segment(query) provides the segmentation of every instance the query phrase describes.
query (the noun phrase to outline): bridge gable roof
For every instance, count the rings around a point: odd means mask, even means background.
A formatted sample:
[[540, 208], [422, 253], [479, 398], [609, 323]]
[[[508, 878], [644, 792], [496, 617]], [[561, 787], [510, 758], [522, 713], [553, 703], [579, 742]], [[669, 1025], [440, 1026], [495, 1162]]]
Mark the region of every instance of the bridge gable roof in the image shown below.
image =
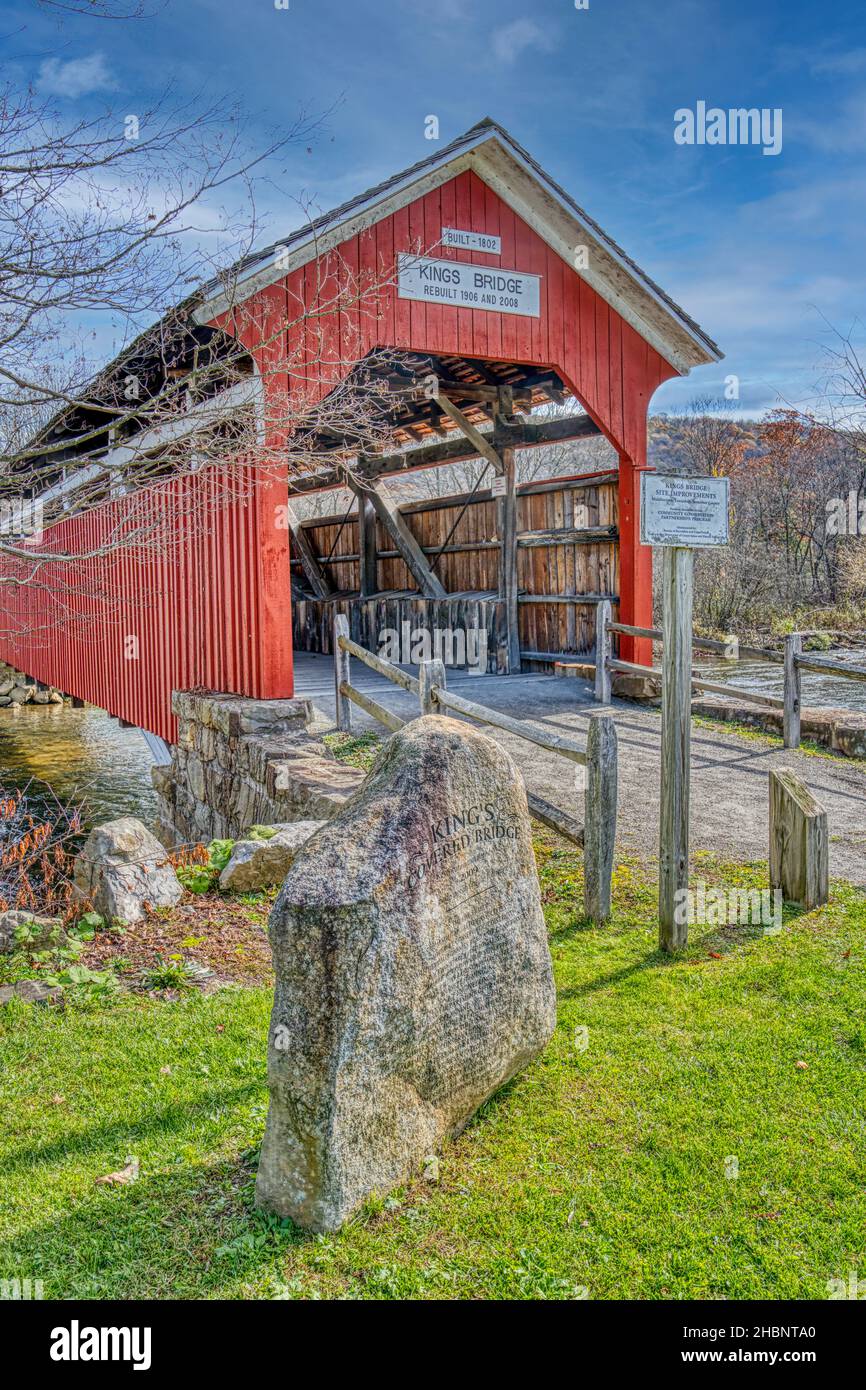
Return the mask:
[[[466, 170], [472, 170], [565, 261], [573, 267], [577, 246], [587, 247], [587, 264], [578, 274], [680, 373], [722, 358], [721, 350], [690, 316], [610, 237], [506, 130], [488, 117], [440, 150], [288, 234], [271, 245], [245, 258], [233, 270], [232, 298], [235, 303], [263, 289], [423, 196]], [[228, 306], [218, 280], [201, 287], [202, 302], [194, 314], [199, 323], [213, 322]]]

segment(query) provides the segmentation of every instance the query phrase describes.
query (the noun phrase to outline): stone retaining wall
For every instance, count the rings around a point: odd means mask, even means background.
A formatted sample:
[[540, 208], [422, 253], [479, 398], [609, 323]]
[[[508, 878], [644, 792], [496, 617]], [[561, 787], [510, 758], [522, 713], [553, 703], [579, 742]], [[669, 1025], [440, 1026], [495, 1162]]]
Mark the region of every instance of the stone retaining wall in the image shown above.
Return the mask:
[[206, 842], [213, 838], [237, 838], [253, 824], [281, 823], [304, 819], [326, 820], [336, 813], [364, 778], [364, 773], [330, 758], [320, 740], [311, 731], [316, 713], [310, 700], [256, 700], [218, 693], [174, 692], [171, 706], [178, 720], [178, 739], [169, 765], [152, 767], [151, 775], [159, 800], [157, 832], [166, 845]]

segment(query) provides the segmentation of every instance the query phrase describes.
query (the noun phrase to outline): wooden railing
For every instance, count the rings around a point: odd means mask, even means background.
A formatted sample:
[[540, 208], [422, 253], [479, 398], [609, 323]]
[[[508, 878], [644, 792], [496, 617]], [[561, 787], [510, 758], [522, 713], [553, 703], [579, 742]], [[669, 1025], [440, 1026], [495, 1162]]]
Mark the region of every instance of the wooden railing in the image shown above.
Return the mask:
[[[692, 636], [692, 647], [719, 654], [733, 661], [744, 659], [762, 660], [780, 665], [784, 671], [784, 692], [782, 697], [772, 696], [727, 683], [708, 681], [698, 676], [691, 676], [692, 687], [700, 691], [736, 697], [745, 702], [782, 711], [784, 747], [796, 748], [800, 745], [802, 700], [801, 679], [803, 670], [861, 681], [866, 680], [866, 669], [828, 658], [804, 655], [802, 651], [802, 633], [785, 636], [783, 652], [737, 644], [737, 656], [730, 657], [730, 644], [713, 639]], [[615, 672], [643, 675], [661, 679], [662, 669], [619, 660], [611, 654], [611, 633], [648, 638], [656, 642], [662, 642], [663, 632], [655, 628], [643, 628], [611, 621], [611, 604], [604, 602], [598, 605], [596, 616], [595, 700], [607, 704], [611, 696], [611, 674]]]
[[419, 696], [419, 715], [449, 712], [516, 736], [585, 768], [583, 825], [564, 811], [532, 793], [527, 794], [529, 809], [534, 817], [584, 849], [584, 904], [586, 915], [596, 923], [609, 920], [617, 807], [617, 736], [612, 716], [603, 712], [591, 715], [585, 744], [513, 718], [448, 690], [444, 663], [439, 659], [420, 663], [418, 679], [351, 640], [345, 615], [336, 615], [334, 624], [335, 686], [338, 729], [351, 732], [351, 708], [353, 704], [393, 732], [408, 722], [351, 684], [351, 657], [409, 693]]

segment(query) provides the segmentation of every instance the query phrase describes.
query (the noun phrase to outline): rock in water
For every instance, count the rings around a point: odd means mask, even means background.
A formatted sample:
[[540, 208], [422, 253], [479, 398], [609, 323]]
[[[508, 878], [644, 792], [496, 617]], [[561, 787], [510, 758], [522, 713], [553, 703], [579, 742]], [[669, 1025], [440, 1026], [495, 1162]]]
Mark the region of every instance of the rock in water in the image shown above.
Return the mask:
[[373, 1191], [383, 1194], [416, 1172], [444, 1137], [460, 1131], [477, 1107], [542, 1050], [556, 1026], [555, 993], [522, 777], [506, 753], [488, 737], [455, 720], [428, 715], [392, 736], [359, 792], [295, 859], [272, 911], [269, 925], [277, 980], [269, 1041], [270, 1108], [257, 1181], [258, 1204], [316, 1232], [336, 1230]]
[[108, 919], [130, 924], [143, 919], [145, 903], [155, 907], [174, 906], [183, 895], [183, 890], [162, 846], [140, 821], [132, 817], [123, 817], [94, 829], [90, 834], [81, 853], [75, 860], [74, 881], [79, 898], [91, 902], [96, 911]]

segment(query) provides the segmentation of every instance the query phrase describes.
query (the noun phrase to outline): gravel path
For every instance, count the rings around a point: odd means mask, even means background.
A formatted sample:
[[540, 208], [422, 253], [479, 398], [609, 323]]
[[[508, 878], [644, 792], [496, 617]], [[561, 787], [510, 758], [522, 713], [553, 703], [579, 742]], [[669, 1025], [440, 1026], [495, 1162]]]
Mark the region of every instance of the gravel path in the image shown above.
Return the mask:
[[[694, 725], [692, 742], [691, 851], [708, 850], [737, 859], [768, 857], [768, 769], [791, 766], [828, 811], [831, 874], [866, 888], [866, 773], [845, 757], [824, 757], [783, 749], [775, 739], [770, 746], [727, 730], [718, 732]], [[657, 854], [659, 799], [660, 719], [658, 711], [616, 700], [611, 707], [617, 726], [619, 754], [618, 843], [622, 849]], [[558, 732], [585, 735], [588, 718], [596, 711], [587, 682], [539, 676], [475, 677], [449, 672], [449, 685], [463, 696]], [[510, 735], [489, 729], [485, 730], [510, 751], [523, 773], [528, 789], [582, 819], [582, 801], [573, 764]], [[352, 681], [385, 705], [408, 719], [417, 714], [416, 700], [353, 662]], [[308, 660], [299, 671], [299, 694], [309, 694], [332, 718], [334, 710], [329, 663], [320, 658], [310, 668]], [[357, 729], [382, 728], [356, 709]]]

